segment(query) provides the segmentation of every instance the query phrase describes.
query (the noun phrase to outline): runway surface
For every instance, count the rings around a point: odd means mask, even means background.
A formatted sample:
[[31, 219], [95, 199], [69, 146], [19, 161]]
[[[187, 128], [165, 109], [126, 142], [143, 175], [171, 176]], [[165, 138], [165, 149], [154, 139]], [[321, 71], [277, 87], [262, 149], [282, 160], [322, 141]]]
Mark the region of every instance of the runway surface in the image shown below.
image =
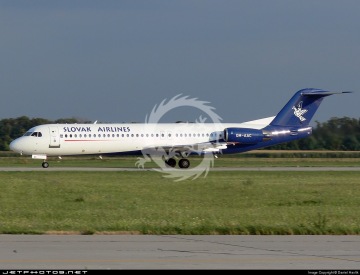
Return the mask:
[[[210, 171], [360, 171], [360, 167], [354, 167], [356, 166], [352, 167], [216, 167], [210, 168]], [[92, 167], [51, 167], [47, 168], [37, 167], [0, 167], [0, 172], [13, 171], [41, 171], [45, 172], [64, 171], [99, 171], [103, 172], [112, 171], [124, 171], [135, 172], [150, 171], [154, 171], [153, 169], [127, 168], [114, 168]], [[182, 170], [183, 171], [193, 171], [197, 169], [200, 171], [204, 169], [198, 168], [191, 168]]]
[[280, 236], [224, 235], [120, 235], [0, 235], [0, 269], [16, 270], [22, 269], [63, 270], [67, 269], [78, 270], [108, 269], [112, 270], [125, 269], [246, 269], [252, 270], [256, 269], [315, 270], [360, 270], [360, 236], [306, 236], [302, 235]]

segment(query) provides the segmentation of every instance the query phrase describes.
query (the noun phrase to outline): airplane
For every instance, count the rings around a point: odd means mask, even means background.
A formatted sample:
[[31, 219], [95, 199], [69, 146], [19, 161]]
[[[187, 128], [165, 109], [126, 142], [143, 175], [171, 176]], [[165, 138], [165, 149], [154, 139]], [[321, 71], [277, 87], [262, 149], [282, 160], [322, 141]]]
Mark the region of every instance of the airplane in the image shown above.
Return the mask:
[[144, 152], [156, 151], [160, 148], [167, 152], [164, 162], [167, 167], [177, 167], [184, 169], [190, 168], [189, 155], [194, 153], [203, 154], [211, 153], [215, 155], [219, 153], [224, 154], [239, 153], [262, 148], [307, 137], [312, 134], [312, 128], [309, 124], [323, 99], [328, 96], [335, 94], [352, 93], [347, 91], [335, 92], [314, 88], [306, 88], [296, 92], [277, 115], [260, 119], [239, 123], [125, 123], [117, 124], [113, 123], [75, 124], [47, 124], [36, 126], [30, 129], [22, 136], [10, 142], [10, 149], [23, 155], [31, 155], [33, 159], [41, 159], [43, 168], [49, 168], [48, 157], [58, 156], [94, 155], [137, 154]]

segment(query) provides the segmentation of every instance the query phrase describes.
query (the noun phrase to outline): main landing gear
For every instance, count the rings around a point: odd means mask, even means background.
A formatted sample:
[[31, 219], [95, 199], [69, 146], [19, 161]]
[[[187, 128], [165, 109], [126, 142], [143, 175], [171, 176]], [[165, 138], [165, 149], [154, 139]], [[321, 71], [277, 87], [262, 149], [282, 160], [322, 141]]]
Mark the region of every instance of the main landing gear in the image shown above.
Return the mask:
[[[179, 160], [178, 164], [180, 168], [185, 169], [186, 169], [190, 167], [190, 161], [188, 159], [184, 158], [183, 158]], [[176, 166], [176, 162], [175, 158], [170, 158], [167, 160], [165, 160], [165, 164], [170, 167], [174, 167]]]
[[48, 168], [49, 167], [49, 163], [44, 160], [42, 164], [43, 169], [44, 168]]

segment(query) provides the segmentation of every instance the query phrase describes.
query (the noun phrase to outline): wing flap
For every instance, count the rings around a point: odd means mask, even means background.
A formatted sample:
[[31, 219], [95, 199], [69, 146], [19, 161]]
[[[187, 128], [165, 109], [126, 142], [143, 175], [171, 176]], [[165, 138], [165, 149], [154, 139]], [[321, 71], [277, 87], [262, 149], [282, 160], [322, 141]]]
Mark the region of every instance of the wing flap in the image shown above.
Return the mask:
[[197, 153], [220, 152], [220, 150], [227, 149], [227, 144], [224, 142], [207, 142], [203, 143], [189, 144], [184, 145], [164, 146], [159, 146], [149, 147], [142, 149], [148, 152], [156, 151], [157, 152], [161, 151], [179, 153], [193, 153], [191, 152]]

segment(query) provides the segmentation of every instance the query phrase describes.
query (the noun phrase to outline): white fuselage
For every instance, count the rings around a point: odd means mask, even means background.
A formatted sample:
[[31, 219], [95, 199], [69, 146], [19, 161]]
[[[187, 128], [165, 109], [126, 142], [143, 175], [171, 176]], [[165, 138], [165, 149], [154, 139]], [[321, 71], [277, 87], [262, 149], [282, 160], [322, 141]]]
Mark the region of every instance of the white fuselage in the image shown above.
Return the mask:
[[163, 147], [174, 147], [213, 142], [218, 141], [223, 139], [224, 129], [230, 127], [244, 127], [256, 129], [260, 129], [266, 126], [274, 117], [242, 123], [181, 123], [139, 124], [135, 123], [123, 124], [48, 124], [37, 126], [32, 128], [23, 136], [11, 142], [11, 150], [27, 155], [32, 155], [36, 158], [46, 158], [46, 156], [55, 156], [97, 154], [123, 153], [143, 150], [148, 148]]

